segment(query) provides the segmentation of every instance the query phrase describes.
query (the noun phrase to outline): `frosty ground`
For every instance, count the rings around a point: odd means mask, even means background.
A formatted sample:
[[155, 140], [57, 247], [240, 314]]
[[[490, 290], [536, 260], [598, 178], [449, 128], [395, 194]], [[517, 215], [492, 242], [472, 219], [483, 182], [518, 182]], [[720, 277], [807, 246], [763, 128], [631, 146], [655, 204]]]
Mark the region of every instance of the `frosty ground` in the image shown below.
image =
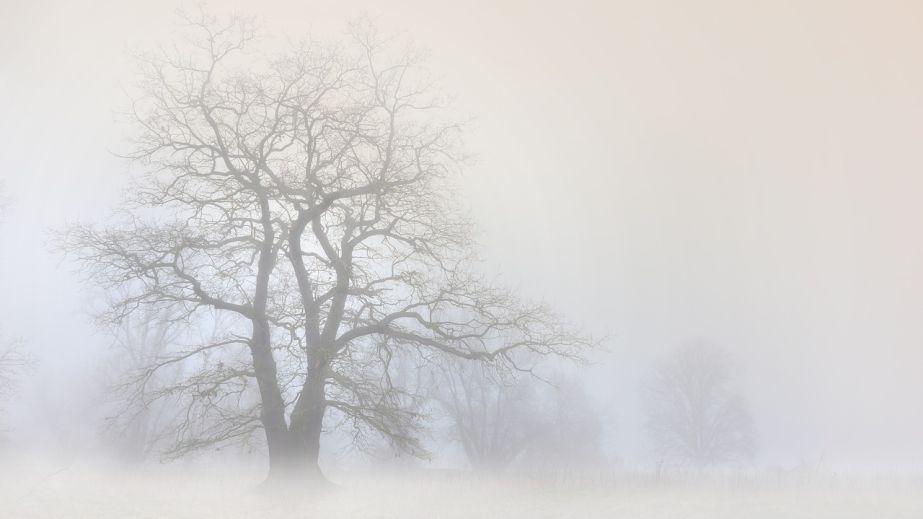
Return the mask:
[[74, 464], [61, 467], [5, 466], [0, 481], [0, 517], [7, 518], [380, 518], [718, 518], [923, 518], [923, 480], [911, 478], [872, 479], [829, 475], [822, 477], [769, 473], [689, 479], [659, 479], [643, 474], [559, 474], [549, 477], [517, 476], [475, 476], [465, 472], [427, 471], [382, 472], [338, 477], [336, 486], [325, 491], [281, 494], [257, 490], [259, 473], [238, 467], [212, 468], [172, 465], [129, 471]]

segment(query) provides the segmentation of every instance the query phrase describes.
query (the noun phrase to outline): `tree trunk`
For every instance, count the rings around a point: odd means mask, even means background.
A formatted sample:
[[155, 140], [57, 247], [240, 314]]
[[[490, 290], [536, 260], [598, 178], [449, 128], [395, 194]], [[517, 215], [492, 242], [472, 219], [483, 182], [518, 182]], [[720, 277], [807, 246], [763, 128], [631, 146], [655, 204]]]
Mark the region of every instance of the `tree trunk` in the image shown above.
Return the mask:
[[321, 480], [322, 478], [316, 463], [312, 464], [296, 435], [291, 431], [286, 431], [276, 439], [275, 445], [270, 448], [269, 453], [270, 467], [266, 483], [274, 484], [299, 483], [303, 481]]
[[260, 417], [266, 436], [270, 464], [269, 479], [274, 480], [301, 472], [306, 466], [304, 452], [290, 431], [285, 419], [285, 405], [278, 382], [276, 364], [272, 354], [268, 322], [258, 319], [253, 319], [253, 333], [250, 344], [255, 376], [257, 380], [261, 401], [261, 412]]
[[291, 433], [305, 460], [308, 474], [323, 478], [319, 465], [320, 439], [326, 406], [325, 384], [327, 367], [326, 362], [315, 361], [309, 363], [307, 378], [291, 416]]

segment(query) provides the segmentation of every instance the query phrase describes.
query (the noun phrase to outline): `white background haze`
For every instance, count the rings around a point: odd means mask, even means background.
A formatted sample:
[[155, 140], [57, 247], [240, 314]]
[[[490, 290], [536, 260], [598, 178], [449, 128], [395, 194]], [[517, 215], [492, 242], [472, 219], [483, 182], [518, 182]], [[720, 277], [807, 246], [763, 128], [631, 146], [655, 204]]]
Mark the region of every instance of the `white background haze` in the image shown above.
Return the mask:
[[[730, 351], [758, 430], [758, 464], [791, 466], [806, 458], [851, 470], [920, 470], [923, 466], [923, 243], [918, 230], [923, 217], [923, 7], [919, 2], [569, 1], [293, 1], [212, 2], [211, 10], [258, 14], [269, 34], [339, 34], [349, 18], [368, 13], [384, 31], [403, 31], [430, 54], [430, 65], [473, 121], [466, 137], [475, 160], [466, 170], [462, 185], [478, 228], [486, 267], [531, 298], [543, 299], [595, 334], [609, 336], [608, 349], [588, 371], [588, 391], [604, 421], [606, 450], [615, 458], [643, 464], [648, 460], [637, 388], [654, 359], [686, 342], [704, 340]], [[104, 218], [115, 204], [128, 166], [111, 154], [123, 144], [115, 112], [125, 104], [122, 88], [132, 77], [131, 52], [170, 39], [174, 13], [169, 1], [0, 1], [0, 173], [14, 202], [0, 228], [0, 315], [7, 335], [23, 337], [40, 358], [39, 373], [23, 387], [22, 400], [46, 407], [12, 407], [15, 436], [40, 445], [54, 433], [48, 418], [72, 424], [74, 451], [94, 430], [80, 416], [92, 413], [91, 388], [108, 340], [95, 330], [84, 311], [93, 303], [67, 262], [50, 249], [48, 231], [71, 221]]]

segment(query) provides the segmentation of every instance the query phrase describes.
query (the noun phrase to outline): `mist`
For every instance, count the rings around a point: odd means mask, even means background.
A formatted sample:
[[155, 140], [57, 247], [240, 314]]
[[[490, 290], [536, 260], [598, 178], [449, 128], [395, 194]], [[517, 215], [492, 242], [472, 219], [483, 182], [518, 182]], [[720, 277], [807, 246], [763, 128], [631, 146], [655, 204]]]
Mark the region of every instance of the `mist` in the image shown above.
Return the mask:
[[[359, 517], [731, 517], [906, 517], [922, 511], [923, 460], [923, 243], [914, 232], [923, 215], [920, 144], [923, 134], [923, 9], [912, 2], [555, 2], [292, 1], [184, 3], [49, 0], [0, 4], [0, 353], [0, 517], [229, 517], [241, 515]], [[213, 139], [200, 136], [217, 117]]]

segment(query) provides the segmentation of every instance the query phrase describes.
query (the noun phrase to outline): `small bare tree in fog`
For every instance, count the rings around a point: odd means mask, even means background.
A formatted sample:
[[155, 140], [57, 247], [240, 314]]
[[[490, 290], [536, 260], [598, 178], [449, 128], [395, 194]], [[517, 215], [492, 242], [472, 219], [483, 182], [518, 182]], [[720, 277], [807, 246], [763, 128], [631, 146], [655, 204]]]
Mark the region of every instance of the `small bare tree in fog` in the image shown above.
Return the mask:
[[354, 427], [341, 427], [349, 424], [350, 418], [346, 415], [340, 414], [336, 423], [331, 424], [331, 428], [337, 429], [344, 434], [349, 434], [352, 446], [362, 450], [369, 460], [380, 466], [393, 468], [414, 466], [421, 459], [425, 460], [430, 458], [430, 453], [423, 446], [425, 439], [429, 439], [434, 431], [430, 426], [432, 417], [430, 395], [429, 389], [432, 359], [412, 353], [408, 354], [397, 349], [388, 361], [387, 369], [382, 372], [387, 378], [386, 384], [394, 389], [395, 406], [403, 410], [407, 420], [412, 423], [412, 428], [417, 447], [411, 451], [392, 441], [391, 437], [371, 431], [371, 435], [363, 434], [363, 429]]
[[6, 186], [4, 181], [0, 178], [0, 221], [2, 221], [9, 202], [6, 192]]
[[[3, 403], [14, 396], [22, 375], [33, 365], [33, 359], [23, 348], [22, 341], [5, 337], [0, 326], [0, 420], [4, 415]], [[4, 184], [0, 180], [0, 220], [1, 222], [8, 203], [6, 196]]]
[[539, 386], [543, 394], [542, 424], [536, 436], [527, 447], [521, 458], [523, 465], [534, 470], [557, 471], [601, 466], [605, 461], [602, 442], [603, 436], [603, 427], [598, 415], [592, 407], [584, 388], [579, 379], [558, 374], [547, 384]]
[[22, 375], [32, 364], [32, 360], [23, 349], [21, 341], [7, 339], [0, 334], [0, 418], [4, 414], [2, 404], [6, 401], [14, 396]]
[[270, 458], [270, 476], [295, 473], [320, 475], [317, 463], [325, 415], [360, 432], [373, 431], [405, 451], [418, 452], [417, 415], [405, 407], [408, 395], [388, 375], [395, 354], [510, 363], [513, 350], [530, 350], [536, 359], [546, 355], [576, 356], [591, 342], [570, 330], [544, 306], [521, 303], [512, 293], [486, 285], [469, 272], [469, 224], [452, 203], [456, 193], [449, 180], [456, 169], [458, 127], [411, 53], [396, 50], [365, 24], [354, 25], [350, 42], [334, 47], [309, 42], [276, 54], [255, 52], [253, 25], [243, 18], [221, 22], [203, 13], [186, 19], [190, 44], [142, 57], [142, 78], [130, 112], [138, 135], [129, 154], [142, 169], [125, 203], [122, 222], [104, 227], [70, 227], [63, 242], [95, 282], [126, 294], [104, 316], [116, 323], [147, 305], [170, 306], [192, 322], [203, 310], [227, 313], [233, 329], [218, 340], [172, 352], [152, 365], [151, 373], [180, 361], [198, 367], [162, 394], [183, 394], [188, 416], [215, 415], [224, 428], [179, 428], [173, 452], [178, 453], [230, 441], [244, 441], [263, 430]]
[[442, 366], [434, 372], [433, 389], [442, 412], [448, 419], [453, 437], [462, 447], [470, 466], [476, 470], [500, 470], [514, 464], [526, 468], [556, 470], [599, 463], [602, 456], [601, 442], [602, 430], [597, 416], [589, 407], [587, 398], [577, 380], [558, 376], [548, 380], [527, 374], [497, 370], [496, 366], [455, 362]]
[[661, 362], [650, 379], [642, 387], [642, 395], [647, 417], [645, 427], [662, 462], [688, 464], [700, 469], [710, 465], [747, 459], [754, 454], [754, 430], [752, 420], [741, 397], [734, 389], [727, 359], [720, 350], [703, 343], [679, 348], [671, 357]]
[[515, 376], [497, 370], [495, 366], [452, 361], [434, 370], [433, 389], [437, 401], [448, 419], [452, 436], [462, 447], [469, 465], [476, 470], [500, 470], [509, 466], [541, 431], [544, 424], [540, 407], [539, 396], [533, 381], [529, 377]]
[[160, 360], [165, 358], [179, 346], [179, 340], [182, 335], [182, 322], [176, 322], [175, 313], [168, 308], [161, 308], [151, 305], [139, 309], [118, 322], [112, 329], [114, 351], [104, 376], [107, 391], [116, 410], [106, 423], [103, 432], [120, 460], [130, 463], [142, 462], [155, 449], [164, 427], [169, 427], [171, 401], [156, 395], [158, 388], [172, 385], [182, 377], [183, 363], [148, 374], [148, 370]]

